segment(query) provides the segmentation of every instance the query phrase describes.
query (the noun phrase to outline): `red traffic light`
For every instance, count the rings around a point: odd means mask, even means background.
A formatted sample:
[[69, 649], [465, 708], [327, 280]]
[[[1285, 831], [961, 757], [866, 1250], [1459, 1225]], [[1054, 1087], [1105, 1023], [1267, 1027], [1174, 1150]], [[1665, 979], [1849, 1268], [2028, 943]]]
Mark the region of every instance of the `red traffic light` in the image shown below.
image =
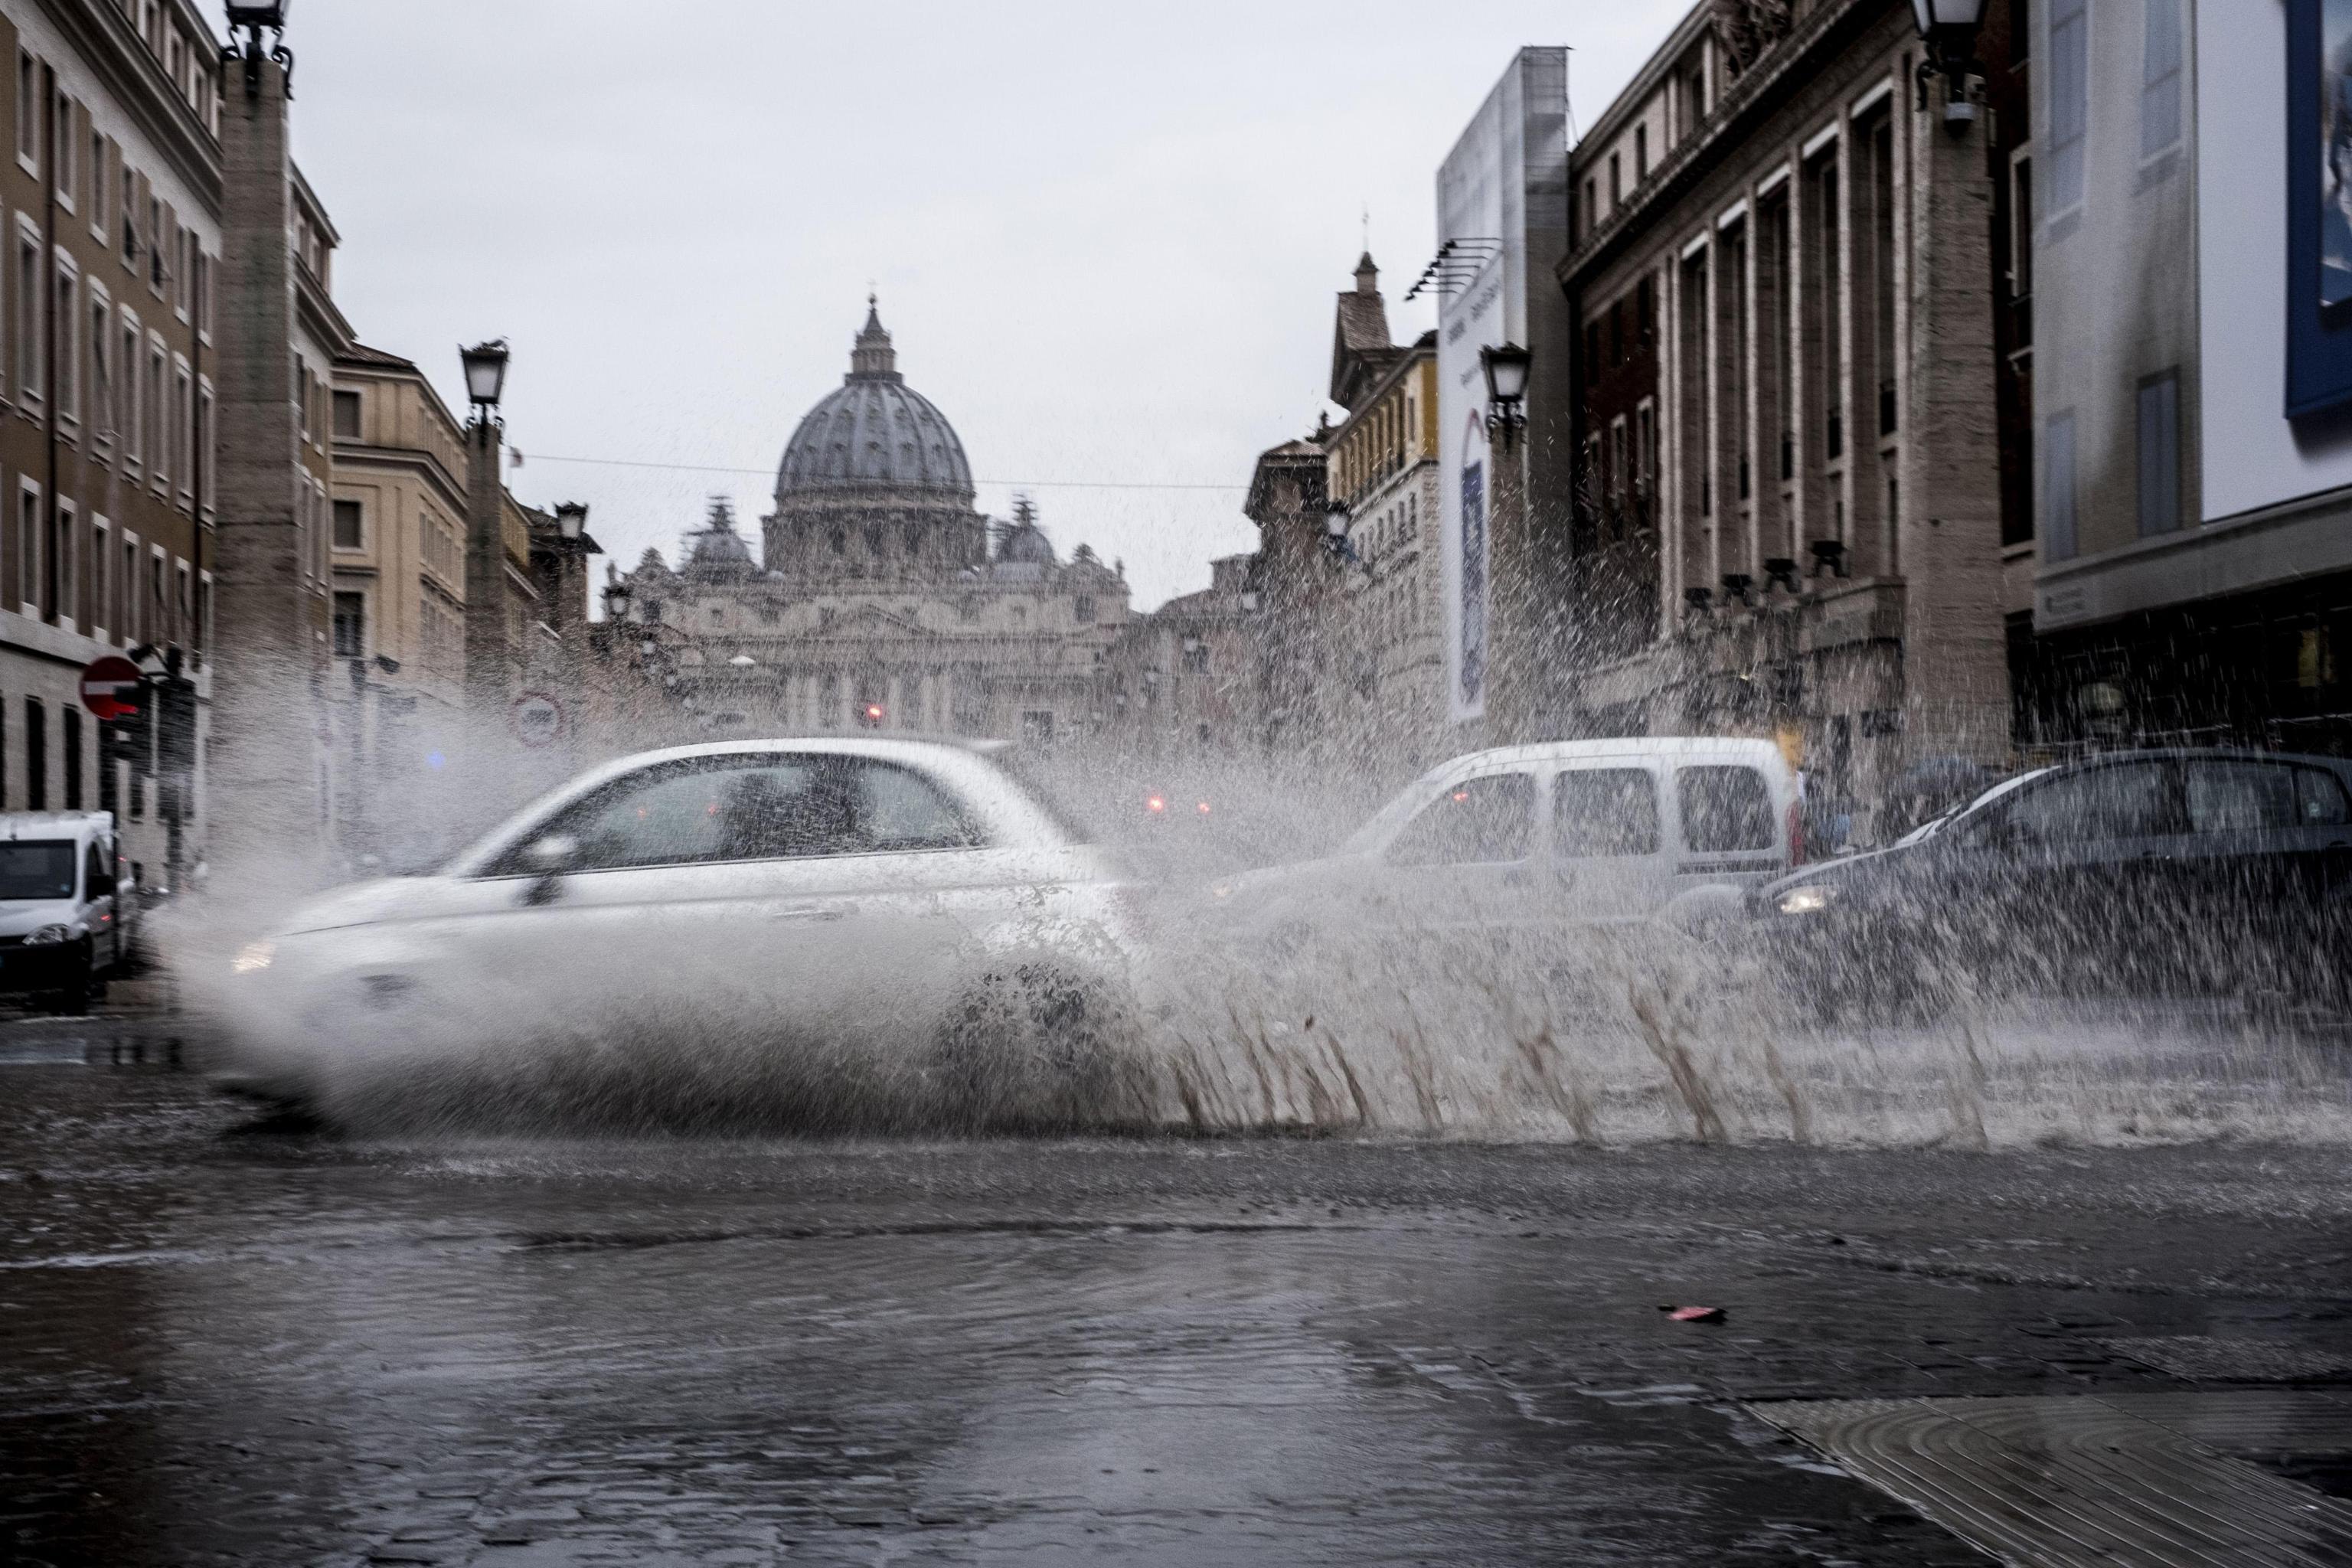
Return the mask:
[[1158, 795], [1151, 795], [1145, 801], [1145, 808], [1149, 814], [1162, 814], [1166, 808], [1165, 799]]
[[877, 702], [869, 702], [862, 705], [858, 710], [859, 721], [864, 727], [877, 728], [883, 724], [886, 715], [886, 710], [883, 704]]

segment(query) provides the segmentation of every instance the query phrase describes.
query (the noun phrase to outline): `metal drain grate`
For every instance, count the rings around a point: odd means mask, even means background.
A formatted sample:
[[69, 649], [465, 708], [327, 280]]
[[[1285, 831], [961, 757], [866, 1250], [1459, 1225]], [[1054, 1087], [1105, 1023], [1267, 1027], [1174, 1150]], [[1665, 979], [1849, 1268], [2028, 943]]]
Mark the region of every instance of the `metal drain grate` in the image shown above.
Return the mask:
[[1750, 1405], [1753, 1412], [2015, 1568], [2152, 1568], [2352, 1567], [2352, 1506], [2231, 1457], [2231, 1453], [2352, 1453], [2352, 1399], [2303, 1392], [2259, 1391], [2241, 1394], [1773, 1403]]

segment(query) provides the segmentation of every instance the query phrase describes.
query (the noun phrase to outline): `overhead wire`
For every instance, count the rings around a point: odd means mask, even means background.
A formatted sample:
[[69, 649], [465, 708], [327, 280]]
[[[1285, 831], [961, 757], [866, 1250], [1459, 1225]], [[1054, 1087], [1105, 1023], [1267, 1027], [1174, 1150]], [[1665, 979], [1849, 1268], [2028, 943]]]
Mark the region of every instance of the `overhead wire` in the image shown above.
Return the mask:
[[[1181, 482], [997, 479], [975, 478], [973, 483], [1019, 489], [1051, 489], [1065, 488], [1183, 491], [1244, 491], [1247, 484]], [[555, 455], [519, 452], [520, 467], [533, 462], [555, 462], [668, 471], [769, 476], [773, 472], [772, 468]]]

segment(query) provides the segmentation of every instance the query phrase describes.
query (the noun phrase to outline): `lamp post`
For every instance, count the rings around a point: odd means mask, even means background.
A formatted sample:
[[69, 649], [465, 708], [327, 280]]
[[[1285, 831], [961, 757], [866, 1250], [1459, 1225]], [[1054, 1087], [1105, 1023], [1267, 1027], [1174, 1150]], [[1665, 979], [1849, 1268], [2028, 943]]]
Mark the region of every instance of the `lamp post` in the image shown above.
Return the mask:
[[1969, 79], [1981, 75], [1984, 68], [1974, 57], [1975, 43], [1982, 23], [1985, 0], [1913, 0], [1916, 25], [1926, 48], [1916, 72], [1918, 108], [1926, 110], [1928, 82], [1937, 74], [1948, 81], [1944, 114], [1945, 125], [1958, 132], [1977, 119], [1977, 109], [1969, 95]]
[[468, 426], [468, 497], [465, 626], [467, 700], [483, 731], [508, 702], [512, 650], [509, 646], [504, 565], [504, 489], [499, 469], [503, 426], [499, 413], [509, 359], [509, 346], [502, 337], [459, 348], [467, 396], [475, 414]]
[[1533, 358], [1529, 349], [1508, 341], [1482, 348], [1480, 357], [1488, 395], [1486, 429], [1489, 440], [1487, 613], [1486, 644], [1488, 725], [1495, 744], [1530, 738], [1529, 694], [1532, 687], [1535, 552], [1529, 541], [1525, 464], [1517, 450], [1528, 422], [1524, 409]]

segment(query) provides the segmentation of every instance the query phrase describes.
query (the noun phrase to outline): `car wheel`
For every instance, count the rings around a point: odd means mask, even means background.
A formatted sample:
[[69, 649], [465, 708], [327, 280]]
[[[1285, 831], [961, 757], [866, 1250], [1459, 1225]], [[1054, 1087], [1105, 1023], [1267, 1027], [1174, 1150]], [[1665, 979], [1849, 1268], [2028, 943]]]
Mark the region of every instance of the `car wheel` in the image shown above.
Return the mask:
[[1118, 1110], [1117, 1046], [1122, 1009], [1108, 987], [1044, 963], [1025, 963], [982, 975], [960, 998], [940, 1028], [930, 1072], [937, 1117], [950, 1125], [971, 1131], [1045, 1131], [1125, 1120]]

